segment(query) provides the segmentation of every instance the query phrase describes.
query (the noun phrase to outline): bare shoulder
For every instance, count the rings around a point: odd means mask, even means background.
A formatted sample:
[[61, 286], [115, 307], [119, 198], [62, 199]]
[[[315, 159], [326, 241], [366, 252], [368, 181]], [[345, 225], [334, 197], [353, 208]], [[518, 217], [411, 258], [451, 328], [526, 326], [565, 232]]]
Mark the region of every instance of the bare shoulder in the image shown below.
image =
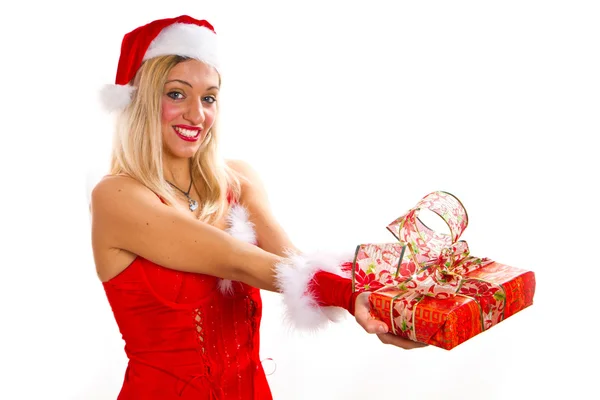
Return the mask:
[[244, 161], [234, 160], [228, 162], [229, 167], [240, 175], [241, 185], [241, 197], [240, 202], [248, 209], [250, 221], [253, 223], [256, 235], [256, 240], [259, 247], [270, 253], [285, 257], [289, 251], [294, 251], [295, 247], [282, 227], [277, 220], [272, 211], [265, 187], [256, 170]]
[[136, 180], [127, 176], [106, 176], [92, 189], [90, 207], [92, 222], [93, 243], [100, 244], [102, 248], [114, 246], [118, 247], [118, 243], [112, 242], [115, 236], [122, 228], [121, 223], [125, 220], [140, 220], [141, 215], [140, 211], [152, 209], [161, 205], [160, 199], [150, 190]]
[[226, 160], [227, 166], [235, 172], [241, 179], [251, 181], [253, 177], [258, 177], [256, 170], [247, 162], [243, 160], [235, 159]]
[[135, 180], [126, 176], [105, 176], [93, 189], [91, 195], [90, 209], [92, 218], [92, 246], [97, 273], [101, 281], [107, 281], [118, 274], [132, 262], [135, 255], [119, 248], [116, 232], [122, 227], [122, 212], [128, 213], [128, 208], [148, 195], [148, 201], [153, 201], [150, 197], [149, 190]]
[[248, 162], [241, 160], [227, 160], [226, 162], [229, 168], [233, 170], [237, 174], [240, 181], [242, 193], [242, 200], [259, 200], [266, 197], [266, 193], [264, 185], [258, 173]]
[[90, 207], [93, 220], [97, 216], [104, 218], [117, 215], [129, 214], [137, 208], [154, 207], [161, 205], [162, 203], [157, 195], [138, 181], [128, 176], [121, 175], [117, 176], [106, 176], [92, 189]]
[[[123, 175], [114, 175], [105, 177], [92, 189], [91, 200], [92, 212], [108, 208], [114, 208], [116, 203], [131, 197], [143, 197], [152, 198], [152, 192], [143, 185], [134, 179]], [[155, 195], [154, 199], [158, 199]]]

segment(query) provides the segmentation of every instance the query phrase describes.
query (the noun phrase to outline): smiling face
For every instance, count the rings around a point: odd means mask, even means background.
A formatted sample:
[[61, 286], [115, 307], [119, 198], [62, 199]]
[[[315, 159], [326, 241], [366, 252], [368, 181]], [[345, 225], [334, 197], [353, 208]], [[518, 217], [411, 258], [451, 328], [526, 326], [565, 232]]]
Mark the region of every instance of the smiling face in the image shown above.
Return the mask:
[[217, 110], [217, 99], [219, 91], [219, 75], [213, 67], [196, 60], [191, 59], [179, 63], [172, 68], [168, 74], [161, 99], [161, 121], [163, 148], [168, 155], [174, 158], [190, 158], [197, 152], [214, 123]]

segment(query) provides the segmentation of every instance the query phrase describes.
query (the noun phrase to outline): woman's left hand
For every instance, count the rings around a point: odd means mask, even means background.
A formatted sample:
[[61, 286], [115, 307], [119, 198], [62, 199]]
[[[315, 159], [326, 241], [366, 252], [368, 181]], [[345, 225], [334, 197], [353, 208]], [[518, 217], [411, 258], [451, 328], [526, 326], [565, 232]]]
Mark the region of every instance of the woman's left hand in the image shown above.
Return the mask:
[[389, 328], [387, 324], [372, 317], [370, 309], [369, 296], [370, 292], [365, 292], [358, 295], [356, 299], [355, 310], [355, 319], [367, 333], [376, 334], [381, 341], [381, 342], [405, 349], [413, 349], [428, 346], [425, 344], [417, 342], [389, 333]]

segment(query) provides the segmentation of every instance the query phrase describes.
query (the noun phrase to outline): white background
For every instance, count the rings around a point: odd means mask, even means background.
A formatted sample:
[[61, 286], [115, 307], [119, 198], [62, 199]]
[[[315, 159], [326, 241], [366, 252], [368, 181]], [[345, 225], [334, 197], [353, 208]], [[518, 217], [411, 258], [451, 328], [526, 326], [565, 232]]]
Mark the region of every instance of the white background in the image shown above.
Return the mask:
[[274, 359], [278, 369], [268, 377], [276, 399], [359, 399], [363, 398], [462, 399], [592, 398], [597, 395], [598, 325], [598, 145], [594, 144], [600, 130], [600, 7], [597, 1], [301, 1], [289, 2], [171, 1], [117, 2], [4, 2], [0, 9], [2, 98], [1, 153], [0, 399], [116, 399], [126, 365], [122, 340], [93, 267], [85, 184], [103, 174], [109, 151], [113, 121], [100, 110], [96, 93], [103, 84], [113, 82], [123, 34], [154, 19], [186, 14], [211, 21], [219, 34], [224, 67], [221, 105], [223, 155], [248, 160], [264, 179], [274, 211], [300, 249], [354, 249], [357, 244], [394, 241], [384, 227], [430, 191], [447, 190], [462, 199], [471, 221], [464, 235], [473, 253], [536, 272], [537, 286], [535, 305], [449, 352], [433, 347], [408, 352], [383, 345], [349, 320], [315, 336], [299, 335], [281, 323], [280, 295], [265, 293], [261, 357]]

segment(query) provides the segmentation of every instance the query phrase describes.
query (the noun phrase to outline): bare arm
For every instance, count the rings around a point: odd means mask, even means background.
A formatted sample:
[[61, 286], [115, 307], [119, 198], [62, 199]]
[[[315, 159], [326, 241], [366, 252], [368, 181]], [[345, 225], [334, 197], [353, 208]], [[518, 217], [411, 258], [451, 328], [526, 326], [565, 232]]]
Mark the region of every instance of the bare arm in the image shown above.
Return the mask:
[[172, 207], [163, 205], [155, 194], [133, 179], [125, 177], [115, 176], [105, 178], [93, 189], [91, 202], [92, 220], [92, 243], [100, 241], [112, 248], [122, 249], [145, 258], [159, 265], [182, 271], [201, 273], [227, 279], [237, 280], [265, 290], [276, 291], [274, 267], [281, 261], [281, 257], [239, 240], [208, 224], [186, 217]]
[[261, 180], [255, 170], [248, 164], [242, 161], [237, 160], [228, 162], [228, 165], [238, 173], [241, 178], [242, 190], [241, 204], [248, 209], [250, 220], [254, 226], [259, 247], [266, 251], [283, 257], [287, 255], [289, 251], [298, 252], [298, 251], [283, 228], [276, 219], [271, 210], [266, 190]]
[[[330, 260], [308, 260], [301, 254], [288, 259], [272, 253], [282, 254], [287, 250], [295, 250], [288, 237], [269, 211], [264, 189], [254, 174], [245, 184], [246, 193], [243, 200], [253, 215], [259, 241], [270, 252], [235, 238], [211, 225], [186, 217], [172, 207], [165, 206], [155, 194], [133, 179], [115, 176], [105, 178], [93, 189], [91, 202], [92, 222], [92, 241], [94, 246], [99, 244], [128, 251], [158, 264], [177, 270], [207, 274], [222, 278], [240, 281], [265, 290], [285, 292], [288, 311], [298, 326], [313, 329], [329, 319], [320, 309], [321, 301], [313, 297], [330, 300], [330, 305], [342, 307], [356, 314], [357, 320], [369, 334], [388, 331], [385, 323], [369, 319], [367, 294], [352, 294], [347, 282], [339, 283], [340, 277], [325, 272], [315, 276], [321, 268], [331, 271], [340, 265]], [[420, 347], [416, 343], [388, 334], [379, 335], [383, 342], [406, 348]], [[254, 173], [250, 170], [246, 170], [247, 176]]]
[[[423, 347], [423, 344], [404, 339], [389, 333], [386, 324], [371, 318], [368, 292], [360, 294], [351, 294], [351, 281], [330, 273], [316, 272], [306, 284], [314, 295], [318, 295], [317, 304], [341, 306], [354, 314], [357, 321], [368, 333], [377, 334], [378, 338], [384, 343], [407, 349]], [[254, 225], [259, 247], [267, 251], [282, 256], [287, 255], [288, 250], [299, 253], [284, 230], [271, 212], [266, 191], [258, 175], [247, 163], [238, 160], [228, 162], [229, 166], [240, 174], [242, 178], [242, 196], [241, 203], [248, 209], [251, 221]], [[297, 323], [305, 324], [309, 326], [316, 322], [310, 316], [306, 319], [306, 315], [301, 311], [297, 310], [293, 300], [288, 299], [287, 304]], [[283, 284], [284, 289], [293, 286], [298, 277], [293, 275], [289, 281], [290, 285]], [[325, 262], [317, 267], [323, 268], [328, 262]], [[284, 276], [287, 274], [282, 272], [280, 276]], [[292, 289], [292, 293], [296, 290]]]

